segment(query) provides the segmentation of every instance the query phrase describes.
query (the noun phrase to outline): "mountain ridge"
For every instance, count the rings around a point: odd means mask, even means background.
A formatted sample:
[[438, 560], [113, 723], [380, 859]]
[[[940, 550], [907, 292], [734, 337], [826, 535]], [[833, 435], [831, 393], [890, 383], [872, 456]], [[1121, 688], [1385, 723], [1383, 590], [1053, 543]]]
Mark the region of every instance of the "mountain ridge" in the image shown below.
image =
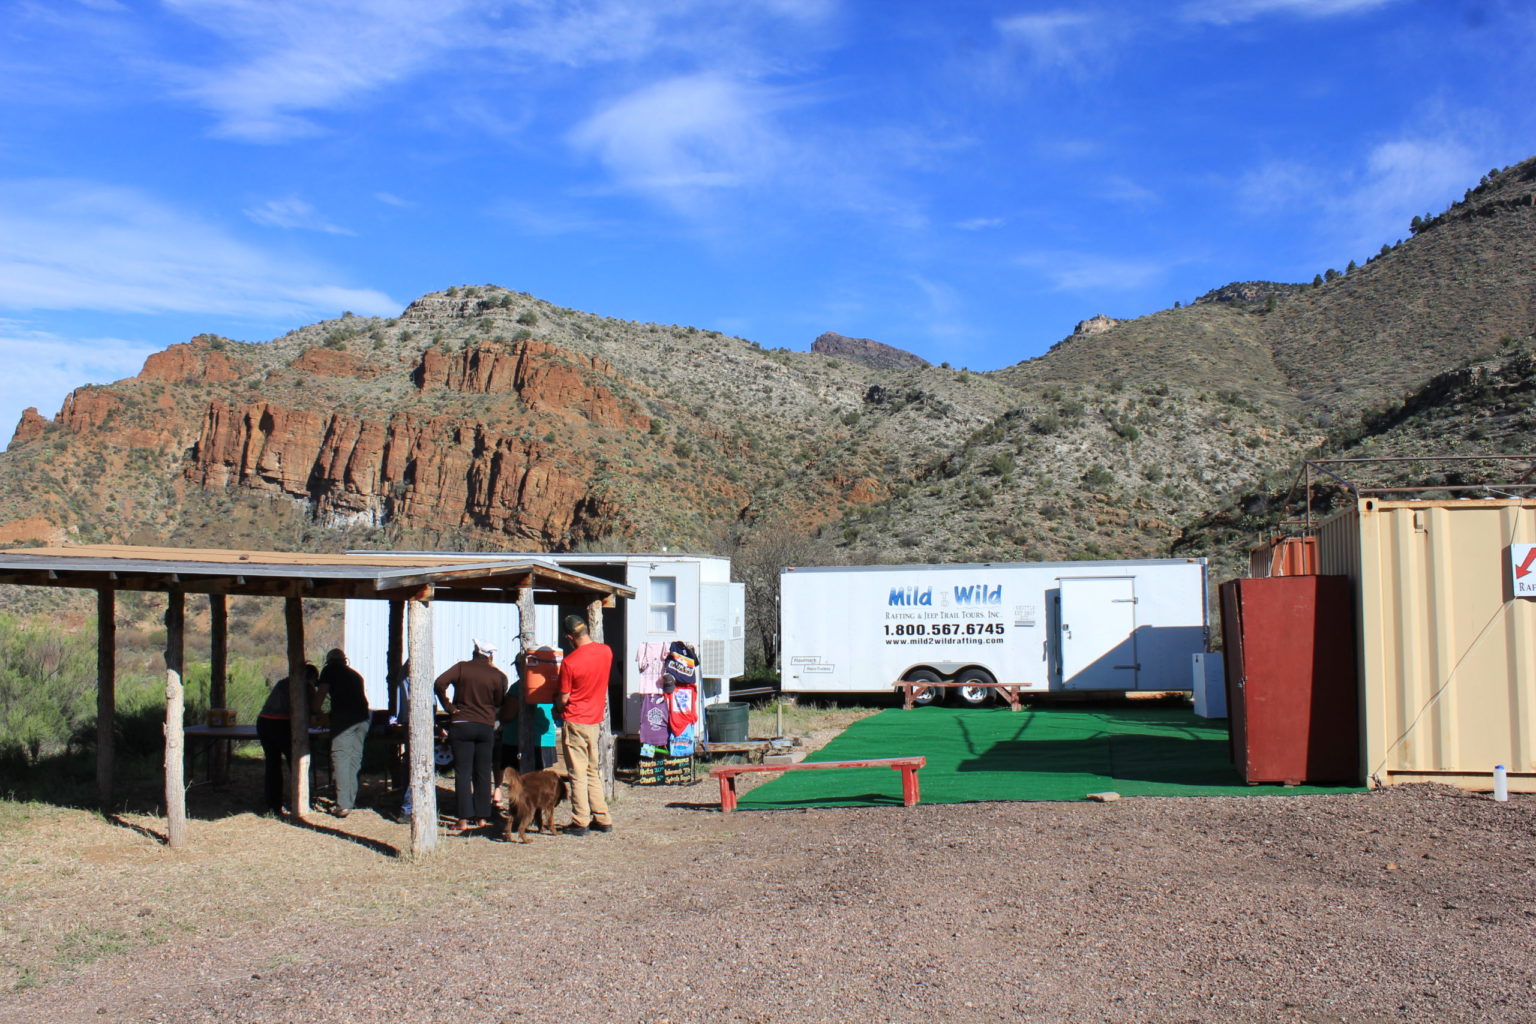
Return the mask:
[[[1185, 305], [1126, 320], [1094, 315], [1044, 355], [986, 373], [937, 366], [874, 340], [819, 337], [811, 352], [791, 352], [697, 327], [638, 323], [583, 313], [497, 286], [458, 286], [416, 298], [397, 318], [340, 316], [255, 344], [204, 334], [151, 355], [135, 378], [75, 390], [52, 420], [28, 411], [0, 460], [0, 543], [77, 540], [336, 546], [697, 549], [748, 557], [765, 538], [798, 538], [806, 559], [884, 562], [1158, 556], [1203, 535], [1224, 546], [1212, 556], [1236, 565], [1235, 534], [1206, 531], [1203, 525], [1320, 444], [1358, 445], [1397, 429], [1378, 413], [1412, 393], [1426, 410], [1443, 395], [1446, 413], [1427, 419], [1447, 441], [1469, 437], [1481, 413], [1456, 388], [1422, 389], [1458, 368], [1508, 359], [1512, 341], [1536, 335], [1536, 158], [1487, 177], [1463, 199], [1363, 265], [1304, 284], [1230, 282]], [[1504, 443], [1531, 444], [1522, 418], [1510, 413]]]

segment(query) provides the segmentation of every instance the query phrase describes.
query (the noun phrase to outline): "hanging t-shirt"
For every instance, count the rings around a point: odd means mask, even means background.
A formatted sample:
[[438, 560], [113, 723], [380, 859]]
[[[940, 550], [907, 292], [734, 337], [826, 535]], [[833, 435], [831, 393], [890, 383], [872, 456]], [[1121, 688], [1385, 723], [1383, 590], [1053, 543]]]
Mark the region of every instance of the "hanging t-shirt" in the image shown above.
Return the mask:
[[675, 642], [667, 654], [664, 671], [665, 677], [676, 685], [696, 685], [698, 681], [697, 666], [697, 659], [692, 656], [692, 649], [680, 642]]
[[637, 650], [636, 659], [639, 671], [638, 691], [642, 694], [656, 694], [661, 692], [661, 678], [667, 653], [667, 643], [660, 641], [653, 641], [640, 644]]
[[669, 704], [669, 728], [673, 737], [687, 735], [698, 717], [697, 704], [697, 689], [691, 685], [680, 685], [668, 696]]

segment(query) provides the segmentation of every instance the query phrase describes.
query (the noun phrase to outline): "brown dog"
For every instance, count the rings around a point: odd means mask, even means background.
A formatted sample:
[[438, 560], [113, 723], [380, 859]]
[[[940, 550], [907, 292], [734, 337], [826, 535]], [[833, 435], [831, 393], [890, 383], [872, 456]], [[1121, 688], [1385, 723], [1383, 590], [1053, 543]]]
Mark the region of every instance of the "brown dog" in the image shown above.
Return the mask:
[[513, 765], [503, 768], [496, 794], [497, 804], [504, 809], [506, 820], [506, 840], [511, 841], [515, 829], [518, 839], [523, 843], [531, 842], [525, 834], [531, 822], [535, 831], [555, 834], [554, 816], [556, 806], [568, 796], [568, 774], [560, 767], [520, 774]]

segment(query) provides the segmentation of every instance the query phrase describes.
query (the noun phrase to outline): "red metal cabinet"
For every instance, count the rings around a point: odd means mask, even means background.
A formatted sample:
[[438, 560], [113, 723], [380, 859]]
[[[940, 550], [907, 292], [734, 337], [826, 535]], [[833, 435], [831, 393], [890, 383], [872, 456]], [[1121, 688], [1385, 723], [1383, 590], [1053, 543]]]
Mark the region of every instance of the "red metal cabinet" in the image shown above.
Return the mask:
[[1233, 762], [1246, 783], [1357, 782], [1361, 781], [1354, 605], [1350, 581], [1341, 575], [1237, 579], [1221, 585], [1222, 619]]

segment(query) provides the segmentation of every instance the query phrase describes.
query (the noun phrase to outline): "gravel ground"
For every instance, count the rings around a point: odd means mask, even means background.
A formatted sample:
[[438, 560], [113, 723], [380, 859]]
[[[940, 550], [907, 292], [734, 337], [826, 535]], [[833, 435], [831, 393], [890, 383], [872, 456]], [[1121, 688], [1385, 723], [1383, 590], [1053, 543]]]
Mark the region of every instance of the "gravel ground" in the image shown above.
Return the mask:
[[1175, 1021], [1273, 1022], [1530, 1021], [1536, 1014], [1536, 797], [1516, 797], [1506, 804], [1445, 787], [1415, 786], [1356, 796], [1129, 800], [1106, 804], [990, 804], [718, 814], [707, 782], [691, 788], [629, 789], [615, 807], [616, 832], [583, 838], [542, 836], [526, 847], [479, 837], [447, 839], [426, 864], [380, 854], [405, 842], [405, 828], [366, 811], [335, 825], [366, 844], [245, 814], [196, 824], [193, 852], [175, 852], [79, 811], [33, 821], [37, 844], [70, 832], [90, 871], [28, 869], [22, 840], [7, 842], [5, 925], [42, 934], [68, 906], [96, 900], [95, 915], [178, 916], [151, 941], [98, 953], [3, 998], [0, 1017], [9, 1021], [421, 1021], [684, 1022]]

